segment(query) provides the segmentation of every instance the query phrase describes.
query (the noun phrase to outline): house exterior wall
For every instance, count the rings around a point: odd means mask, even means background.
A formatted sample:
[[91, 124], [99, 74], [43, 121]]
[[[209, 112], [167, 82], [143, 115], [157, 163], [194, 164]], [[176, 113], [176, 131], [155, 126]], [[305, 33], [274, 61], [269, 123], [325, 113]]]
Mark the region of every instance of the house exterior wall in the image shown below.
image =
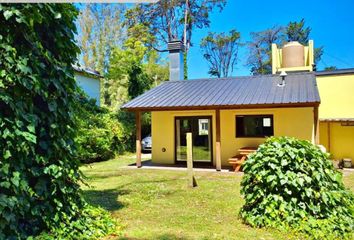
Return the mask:
[[354, 74], [346, 74], [344, 75], [339, 75], [317, 76], [316, 78], [321, 100], [319, 111], [319, 115], [320, 119], [323, 118], [354, 118]]
[[[236, 138], [236, 126], [235, 119], [236, 115], [269, 115], [273, 115], [274, 131], [274, 136], [292, 136], [301, 139], [313, 141], [314, 137], [313, 125], [314, 121], [313, 108], [309, 107], [306, 108], [284, 108], [236, 110], [220, 110], [220, 126], [221, 130], [220, 134], [221, 144], [221, 161], [223, 166], [228, 165], [228, 159], [237, 154], [237, 150], [242, 147], [251, 146], [257, 146], [264, 142], [266, 138]], [[174, 164], [175, 160], [174, 151], [175, 146], [174, 125], [174, 118], [178, 116], [211, 116], [212, 120], [213, 134], [212, 138], [213, 144], [213, 163], [215, 166], [215, 138], [216, 134], [215, 117], [215, 110], [206, 110], [204, 111], [164, 111], [152, 112], [152, 161], [156, 163], [169, 164]], [[161, 150], [165, 148], [165, 153]]]
[[[344, 75], [339, 75], [317, 76], [316, 78], [319, 90], [321, 101], [319, 112], [320, 119], [327, 118], [354, 118], [354, 74], [346, 74]], [[331, 153], [334, 159], [351, 158], [354, 164], [354, 126], [344, 126], [339, 122], [320, 122], [320, 144], [326, 147], [327, 151]]]
[[95, 99], [98, 106], [100, 106], [100, 80], [96, 78], [90, 77], [87, 76], [80, 73], [75, 73], [75, 76], [77, 83], [89, 97]]
[[338, 122], [320, 122], [320, 144], [324, 146], [327, 150], [329, 152], [332, 154], [332, 158], [339, 160], [345, 158], [351, 158], [353, 164], [354, 162], [354, 126], [342, 126], [342, 123]]

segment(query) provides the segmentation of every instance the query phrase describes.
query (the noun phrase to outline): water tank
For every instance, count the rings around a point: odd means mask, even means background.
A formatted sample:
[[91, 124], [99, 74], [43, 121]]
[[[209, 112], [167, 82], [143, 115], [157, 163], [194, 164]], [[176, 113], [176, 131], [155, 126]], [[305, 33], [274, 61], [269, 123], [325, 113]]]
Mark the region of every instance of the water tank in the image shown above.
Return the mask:
[[283, 46], [282, 51], [282, 66], [283, 68], [294, 67], [300, 67], [305, 66], [304, 51], [304, 46], [300, 44], [300, 43], [296, 41], [291, 41], [293, 42], [289, 42]]

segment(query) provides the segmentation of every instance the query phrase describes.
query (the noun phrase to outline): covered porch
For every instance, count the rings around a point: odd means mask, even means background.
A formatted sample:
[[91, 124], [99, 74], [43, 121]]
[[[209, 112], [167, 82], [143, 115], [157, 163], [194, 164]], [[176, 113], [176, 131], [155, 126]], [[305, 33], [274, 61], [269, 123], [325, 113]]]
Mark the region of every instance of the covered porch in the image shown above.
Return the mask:
[[141, 117], [143, 112], [151, 112], [152, 158], [153, 163], [172, 165], [177, 163], [183, 159], [184, 135], [186, 131], [190, 131], [196, 136], [194, 140], [199, 149], [203, 148], [208, 151], [196, 156], [200, 153], [193, 152], [194, 161], [207, 162], [220, 172], [222, 166], [229, 166], [228, 159], [237, 154], [239, 149], [245, 147], [257, 147], [265, 141], [266, 137], [273, 136], [289, 136], [311, 141], [319, 144], [319, 130], [318, 109], [320, 101], [314, 73], [295, 73], [289, 75], [285, 78], [278, 75], [270, 75], [220, 79], [206, 79], [182, 81], [168, 81], [125, 104], [122, 108], [135, 113], [136, 129], [136, 166], [141, 168]]
[[[180, 127], [177, 123], [183, 119], [194, 119], [201, 120], [210, 119], [208, 128], [208, 145], [204, 145], [209, 152], [200, 153], [200, 146], [192, 145], [197, 149], [193, 152], [195, 157], [194, 162], [196, 166], [207, 168], [213, 168], [219, 171], [223, 168], [229, 170], [231, 166], [228, 160], [234, 156], [240, 154], [240, 149], [250, 147], [256, 148], [265, 141], [267, 136], [290, 136], [311, 141], [317, 144], [319, 143], [318, 118], [318, 107], [298, 106], [282, 106], [276, 107], [271, 105], [267, 108], [250, 108], [197, 110], [179, 110], [151, 111], [152, 125], [152, 163], [164, 166], [183, 166], [183, 154], [180, 149], [186, 146], [180, 139], [186, 136], [179, 133]], [[241, 123], [238, 118], [249, 118], [251, 117], [261, 123], [266, 123], [268, 127], [263, 127], [262, 131], [271, 131], [269, 132], [264, 132], [262, 136], [246, 135], [239, 135], [240, 127]], [[136, 166], [141, 168], [141, 117], [142, 111], [135, 111], [136, 119]], [[192, 130], [193, 134], [197, 135], [195, 139], [207, 137], [197, 130]], [[210, 162], [206, 161], [207, 158], [200, 158], [200, 154], [210, 156]]]

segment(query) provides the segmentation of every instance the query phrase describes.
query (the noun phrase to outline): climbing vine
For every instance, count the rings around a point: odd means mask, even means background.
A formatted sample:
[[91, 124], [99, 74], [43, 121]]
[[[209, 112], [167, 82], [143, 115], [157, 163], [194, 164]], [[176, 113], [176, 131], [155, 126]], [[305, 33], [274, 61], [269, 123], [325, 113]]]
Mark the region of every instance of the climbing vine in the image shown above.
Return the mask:
[[75, 28], [74, 21], [77, 15], [77, 10], [71, 4], [0, 4], [0, 11], [0, 154], [0, 239], [16, 238], [24, 238], [52, 228], [59, 227], [61, 223], [77, 217], [80, 210], [85, 204], [80, 195], [79, 182], [81, 178], [78, 168], [78, 164], [74, 157], [75, 149], [73, 140], [75, 135], [75, 123], [73, 115], [73, 105], [75, 100], [76, 86], [72, 66], [79, 51], [74, 41]]

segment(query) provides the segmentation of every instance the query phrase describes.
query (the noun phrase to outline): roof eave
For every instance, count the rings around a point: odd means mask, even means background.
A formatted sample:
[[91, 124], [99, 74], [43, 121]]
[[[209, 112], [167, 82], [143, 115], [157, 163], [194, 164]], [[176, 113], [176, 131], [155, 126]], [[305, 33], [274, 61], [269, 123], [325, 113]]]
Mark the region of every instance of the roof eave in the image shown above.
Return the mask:
[[157, 111], [175, 111], [198, 110], [215, 110], [220, 109], [218, 110], [239, 109], [244, 109], [277, 108], [288, 108], [311, 107], [318, 107], [320, 104], [320, 102], [308, 102], [304, 103], [284, 103], [262, 104], [255, 104], [249, 105], [251, 104], [239, 105], [221, 105], [199, 106], [173, 106], [151, 107], [124, 107], [124, 106], [120, 109], [133, 112], [140, 111], [146, 112]]

